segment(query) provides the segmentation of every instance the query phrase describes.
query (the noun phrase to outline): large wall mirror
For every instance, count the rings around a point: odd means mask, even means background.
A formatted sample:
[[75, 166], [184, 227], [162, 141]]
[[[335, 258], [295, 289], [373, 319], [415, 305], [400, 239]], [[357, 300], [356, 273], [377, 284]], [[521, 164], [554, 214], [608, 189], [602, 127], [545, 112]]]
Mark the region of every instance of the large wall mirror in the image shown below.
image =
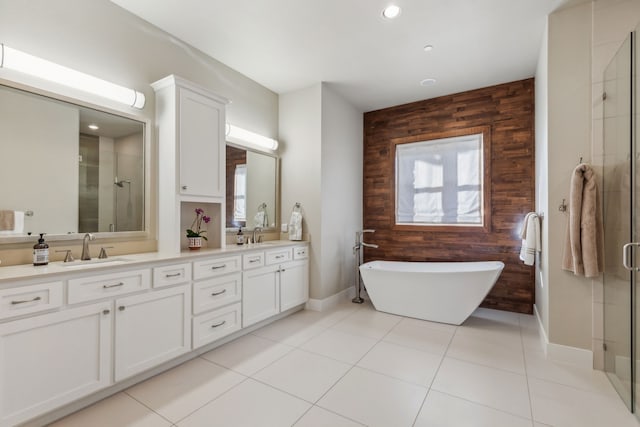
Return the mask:
[[275, 156], [226, 143], [226, 227], [228, 232], [235, 231], [240, 227], [251, 230], [258, 227], [264, 230], [275, 230], [278, 223], [277, 195], [278, 183], [278, 160]]
[[128, 232], [145, 230], [145, 123], [9, 87], [0, 85], [0, 213], [14, 212], [13, 219], [0, 224], [0, 239], [31, 234], [65, 235], [90, 232]]

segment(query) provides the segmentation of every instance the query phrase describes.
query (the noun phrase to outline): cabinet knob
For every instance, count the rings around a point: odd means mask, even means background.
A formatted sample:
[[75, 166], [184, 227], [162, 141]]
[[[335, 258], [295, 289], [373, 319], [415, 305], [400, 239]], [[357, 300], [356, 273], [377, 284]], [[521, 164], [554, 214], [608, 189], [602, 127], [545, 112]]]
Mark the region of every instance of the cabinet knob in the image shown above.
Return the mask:
[[186, 185], [182, 185], [184, 186], [181, 186], [182, 191], [183, 190], [187, 190], [188, 187]]
[[125, 310], [125, 306], [120, 306], [117, 308], [121, 311], [124, 311]]

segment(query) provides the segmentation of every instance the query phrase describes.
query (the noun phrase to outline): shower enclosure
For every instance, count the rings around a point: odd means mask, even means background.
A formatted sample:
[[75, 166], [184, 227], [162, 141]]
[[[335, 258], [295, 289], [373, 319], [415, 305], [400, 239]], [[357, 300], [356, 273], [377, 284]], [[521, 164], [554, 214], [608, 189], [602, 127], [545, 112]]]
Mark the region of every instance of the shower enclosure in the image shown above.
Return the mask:
[[640, 181], [637, 177], [640, 145], [637, 141], [637, 92], [636, 60], [638, 56], [636, 29], [625, 41], [605, 70], [604, 77], [603, 110], [603, 194], [605, 261], [603, 305], [604, 327], [604, 355], [605, 373], [627, 406], [638, 418], [640, 397], [636, 386], [640, 383], [637, 360], [640, 330], [637, 301], [640, 265], [640, 229], [636, 215], [640, 201]]

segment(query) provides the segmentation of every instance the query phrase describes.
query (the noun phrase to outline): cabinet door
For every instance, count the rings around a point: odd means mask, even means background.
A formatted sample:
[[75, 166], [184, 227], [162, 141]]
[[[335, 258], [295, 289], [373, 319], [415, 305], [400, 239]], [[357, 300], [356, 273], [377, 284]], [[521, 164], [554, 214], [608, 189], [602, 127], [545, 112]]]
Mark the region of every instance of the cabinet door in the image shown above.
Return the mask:
[[11, 426], [61, 406], [110, 385], [112, 304], [109, 302], [28, 318], [0, 325], [0, 426]]
[[248, 271], [243, 273], [242, 296], [242, 326], [246, 327], [279, 313], [279, 297], [278, 266], [267, 267]]
[[190, 315], [191, 309], [190, 284], [116, 300], [115, 311], [115, 380], [118, 381], [158, 365], [189, 351], [191, 346], [191, 328]]
[[280, 310], [284, 311], [307, 302], [309, 295], [309, 272], [308, 261], [304, 260], [281, 265], [280, 272], [280, 299], [281, 305]]
[[223, 197], [225, 191], [221, 163], [224, 158], [224, 105], [216, 101], [181, 87], [179, 102], [179, 121], [180, 191], [181, 195]]

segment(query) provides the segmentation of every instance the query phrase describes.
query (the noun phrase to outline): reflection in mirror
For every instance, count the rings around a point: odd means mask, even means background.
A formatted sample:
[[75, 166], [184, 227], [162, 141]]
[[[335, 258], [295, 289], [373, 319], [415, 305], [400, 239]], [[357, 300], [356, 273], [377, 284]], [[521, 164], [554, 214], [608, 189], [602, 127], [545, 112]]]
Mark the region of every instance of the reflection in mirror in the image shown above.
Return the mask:
[[240, 227], [251, 229], [258, 227], [265, 229], [275, 229], [277, 222], [276, 214], [277, 170], [277, 158], [270, 155], [232, 146], [227, 143], [226, 152], [226, 226], [229, 230]]
[[[50, 235], [75, 233], [144, 230], [144, 123], [107, 113], [94, 110], [5, 86], [0, 87], [0, 212], [14, 212], [14, 222], [0, 225], [0, 237], [33, 234], [44, 232]], [[20, 219], [26, 210], [34, 214], [16, 222], [15, 215]]]

